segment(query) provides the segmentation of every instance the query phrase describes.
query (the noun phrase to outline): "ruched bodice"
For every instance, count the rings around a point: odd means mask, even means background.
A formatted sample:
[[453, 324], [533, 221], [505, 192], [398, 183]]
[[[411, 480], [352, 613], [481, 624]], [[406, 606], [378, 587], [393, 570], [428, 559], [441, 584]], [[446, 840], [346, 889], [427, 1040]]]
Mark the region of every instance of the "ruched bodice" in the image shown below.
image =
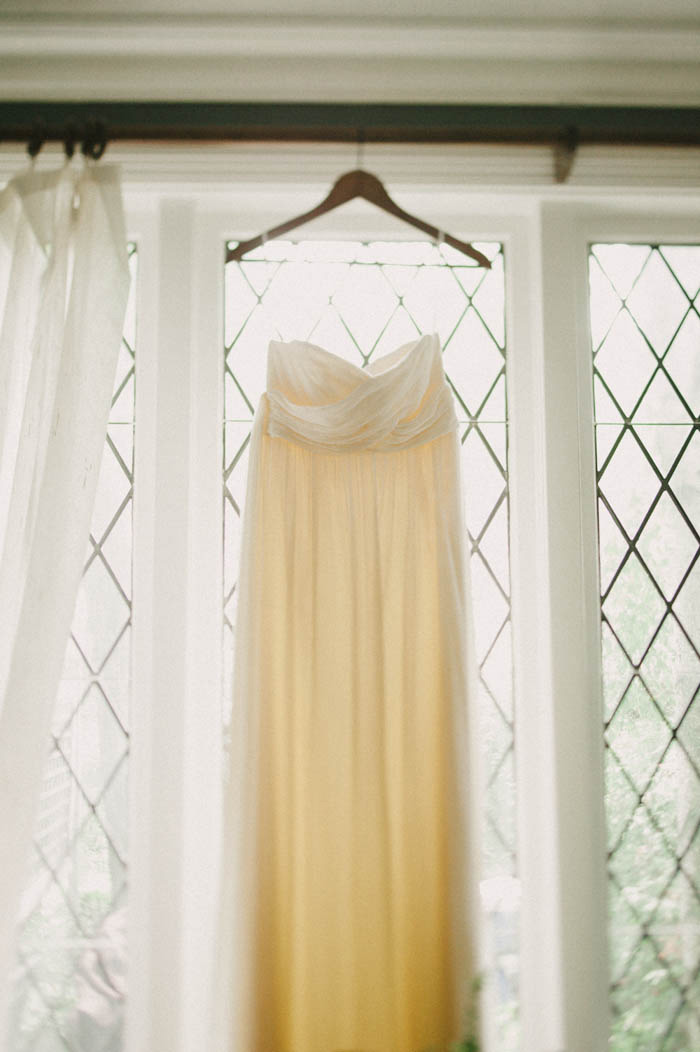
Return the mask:
[[423, 335], [372, 361], [362, 368], [319, 346], [305, 341], [270, 341], [267, 362], [267, 433], [325, 452], [388, 451], [424, 443], [450, 431], [457, 425], [452, 393], [444, 373], [438, 334]]

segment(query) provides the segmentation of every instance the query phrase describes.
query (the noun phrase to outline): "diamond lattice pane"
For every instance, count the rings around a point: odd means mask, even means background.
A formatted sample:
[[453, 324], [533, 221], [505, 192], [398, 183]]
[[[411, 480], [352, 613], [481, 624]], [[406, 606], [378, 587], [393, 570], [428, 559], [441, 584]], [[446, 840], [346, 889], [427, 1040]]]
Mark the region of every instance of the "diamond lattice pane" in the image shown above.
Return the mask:
[[52, 745], [45, 768], [33, 846], [20, 912], [7, 1052], [118, 1052], [123, 1049], [127, 958], [126, 935], [126, 884], [128, 857], [128, 793], [132, 523], [137, 246], [129, 244], [131, 285], [85, 563], [53, 716]]
[[700, 489], [700, 440], [697, 415], [700, 398], [700, 322], [697, 299], [700, 282], [700, 246], [592, 244], [589, 265], [598, 487], [598, 511], [606, 761], [605, 790], [608, 834], [612, 1028], [610, 1052], [679, 1052], [700, 1047]]
[[640, 527], [643, 516], [658, 490], [659, 482], [657, 475], [642, 449], [634, 439], [629, 431], [622, 431], [599, 471], [599, 487], [602, 498], [606, 499], [612, 513], [621, 525], [629, 538], [634, 537]]
[[665, 611], [665, 602], [659, 588], [634, 551], [631, 551], [624, 562], [603, 602], [602, 608], [604, 617], [633, 663], [638, 663], [654, 637]]
[[224, 448], [224, 610], [225, 640], [224, 726], [227, 734], [230, 712], [237, 567], [240, 553], [240, 528], [247, 469], [247, 445], [253, 414], [265, 385], [266, 352], [269, 339], [305, 339], [325, 347], [360, 366], [425, 332], [439, 329], [446, 375], [453, 389], [459, 419], [478, 650], [481, 727], [488, 764], [488, 799], [483, 848], [484, 879], [482, 891], [492, 943], [499, 1048], [507, 1052], [518, 1045], [518, 941], [519, 881], [517, 876], [514, 729], [510, 608], [509, 520], [507, 459], [508, 437], [505, 374], [505, 301], [503, 255], [500, 244], [484, 243], [478, 246], [492, 261], [491, 271], [472, 266], [459, 252], [422, 241], [274, 241], [242, 260], [226, 264], [224, 383], [225, 395]]

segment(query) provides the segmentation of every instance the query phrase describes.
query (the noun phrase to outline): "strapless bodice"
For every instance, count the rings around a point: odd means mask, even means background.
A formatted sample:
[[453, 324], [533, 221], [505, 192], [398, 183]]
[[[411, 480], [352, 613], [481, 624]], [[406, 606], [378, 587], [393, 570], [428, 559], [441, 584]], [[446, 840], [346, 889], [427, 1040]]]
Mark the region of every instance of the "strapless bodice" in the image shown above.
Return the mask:
[[427, 442], [456, 428], [457, 422], [452, 391], [445, 377], [438, 333], [423, 335], [371, 361], [364, 369], [313, 343], [297, 340], [287, 342], [271, 340], [268, 347], [266, 400], [267, 404], [266, 433], [271, 436], [285, 438], [316, 450], [334, 453], [358, 451], [391, 451]]

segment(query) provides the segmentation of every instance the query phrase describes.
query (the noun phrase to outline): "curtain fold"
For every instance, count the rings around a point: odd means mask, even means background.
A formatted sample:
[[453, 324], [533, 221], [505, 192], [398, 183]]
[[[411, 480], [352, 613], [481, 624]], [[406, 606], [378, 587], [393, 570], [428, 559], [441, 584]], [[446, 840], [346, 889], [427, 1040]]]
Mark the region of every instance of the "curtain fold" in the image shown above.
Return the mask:
[[6, 1027], [9, 994], [7, 978], [15, 953], [15, 930], [50, 738], [51, 719], [89, 539], [89, 533], [130, 285], [120, 165], [87, 162], [79, 169], [67, 161], [62, 168], [47, 172], [28, 170], [10, 180], [0, 193], [0, 845], [0, 1026]]

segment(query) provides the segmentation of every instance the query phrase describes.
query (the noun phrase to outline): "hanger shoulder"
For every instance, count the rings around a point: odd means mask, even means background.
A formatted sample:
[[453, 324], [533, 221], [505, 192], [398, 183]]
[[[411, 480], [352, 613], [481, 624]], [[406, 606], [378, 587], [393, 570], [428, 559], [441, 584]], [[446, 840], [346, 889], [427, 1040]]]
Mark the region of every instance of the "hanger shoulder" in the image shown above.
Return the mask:
[[441, 233], [444, 241], [476, 261], [484, 268], [491, 269], [491, 262], [486, 256], [470, 244], [438, 230], [438, 228], [404, 210], [392, 199], [379, 179], [369, 173], [358, 173], [370, 177], [362, 183], [362, 196], [379, 207], [407, 223], [426, 233], [432, 238], [437, 239]]
[[326, 210], [324, 202], [312, 209], [294, 217], [270, 229], [266, 233], [241, 242], [234, 248], [228, 250], [226, 254], [226, 262], [241, 260], [247, 253], [260, 246], [266, 241], [278, 237], [315, 218]]
[[226, 262], [241, 260], [244, 255], [263, 244], [267, 240], [271, 240], [299, 226], [332, 210], [357, 196], [361, 196], [360, 187], [363, 181], [357, 177], [369, 174], [354, 170], [341, 175], [336, 181], [327, 195], [318, 205], [308, 211], [294, 217], [258, 236], [241, 243], [233, 249], [229, 249], [226, 256]]

